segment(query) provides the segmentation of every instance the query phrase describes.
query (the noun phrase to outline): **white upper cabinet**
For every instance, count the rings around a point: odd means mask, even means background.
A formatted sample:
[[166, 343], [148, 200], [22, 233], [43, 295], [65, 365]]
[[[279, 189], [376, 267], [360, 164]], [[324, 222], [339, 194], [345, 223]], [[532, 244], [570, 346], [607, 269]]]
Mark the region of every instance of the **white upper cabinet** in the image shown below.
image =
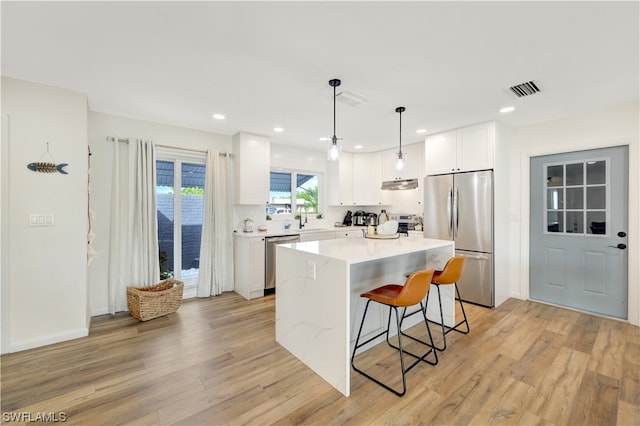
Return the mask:
[[425, 141], [425, 171], [427, 175], [489, 169], [494, 169], [495, 131], [495, 122], [489, 122], [428, 136]]
[[243, 133], [238, 133], [232, 137], [235, 172], [235, 204], [246, 205], [265, 205], [269, 200], [270, 170], [270, 141], [267, 137]]
[[366, 206], [381, 205], [385, 204], [384, 193], [381, 189], [381, 152], [374, 152], [376, 153], [353, 154], [353, 197], [354, 205]]
[[353, 156], [351, 153], [341, 152], [340, 157], [338, 161], [327, 161], [327, 184], [325, 191], [329, 205], [340, 206], [350, 206], [354, 205], [353, 192]]
[[400, 172], [396, 168], [397, 156], [398, 148], [382, 151], [382, 181], [387, 181], [409, 179], [420, 178], [420, 171], [424, 157], [423, 148], [424, 144], [420, 143], [403, 146], [402, 151], [403, 151], [404, 167]]

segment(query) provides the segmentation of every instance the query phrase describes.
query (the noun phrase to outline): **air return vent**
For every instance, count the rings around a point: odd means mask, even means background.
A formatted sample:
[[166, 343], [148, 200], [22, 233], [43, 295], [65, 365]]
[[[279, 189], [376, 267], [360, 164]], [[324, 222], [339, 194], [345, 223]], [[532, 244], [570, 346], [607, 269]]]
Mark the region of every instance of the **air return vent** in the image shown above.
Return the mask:
[[511, 92], [512, 92], [518, 97], [522, 97], [532, 95], [537, 93], [541, 91], [540, 89], [534, 81], [527, 82], [516, 85], [509, 88]]
[[367, 98], [360, 94], [354, 92], [348, 91], [341, 91], [336, 96], [336, 101], [352, 106], [356, 106], [362, 103], [367, 101]]

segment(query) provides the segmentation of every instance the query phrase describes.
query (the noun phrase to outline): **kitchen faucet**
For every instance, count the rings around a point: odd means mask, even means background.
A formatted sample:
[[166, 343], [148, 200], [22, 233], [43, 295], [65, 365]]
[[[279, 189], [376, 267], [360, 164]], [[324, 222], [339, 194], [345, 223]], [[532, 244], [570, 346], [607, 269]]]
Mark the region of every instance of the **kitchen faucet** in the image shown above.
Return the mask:
[[[299, 229], [301, 229], [305, 226], [303, 225], [306, 224], [308, 223], [308, 214], [305, 210], [305, 219], [304, 224], [303, 224], [302, 219], [302, 211], [300, 211], [299, 218]], [[302, 210], [302, 207], [301, 208]]]

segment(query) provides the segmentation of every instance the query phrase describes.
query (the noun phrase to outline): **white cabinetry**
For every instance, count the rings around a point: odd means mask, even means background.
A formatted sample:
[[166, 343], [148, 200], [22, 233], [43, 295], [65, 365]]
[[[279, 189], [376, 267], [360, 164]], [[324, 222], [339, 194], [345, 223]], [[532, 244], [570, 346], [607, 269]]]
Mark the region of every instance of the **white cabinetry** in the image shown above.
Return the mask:
[[270, 169], [270, 141], [267, 137], [243, 133], [238, 133], [232, 137], [234, 160], [236, 194], [235, 192], [235, 204], [246, 205], [265, 205], [269, 199]]
[[423, 196], [424, 159], [424, 143], [417, 143], [403, 147], [403, 156], [405, 159], [405, 167], [400, 172], [395, 168], [397, 153], [397, 149], [382, 151], [382, 181], [388, 181], [410, 179], [418, 179], [418, 188], [409, 190], [391, 191], [384, 191], [387, 203], [397, 208], [407, 208], [411, 209], [413, 206], [422, 204]]
[[234, 235], [234, 291], [247, 299], [251, 299], [264, 296], [265, 274], [265, 237], [250, 237]]
[[327, 168], [328, 173], [327, 180], [326, 192], [329, 205], [340, 206], [350, 206], [354, 204], [353, 193], [353, 154], [342, 152], [338, 161], [328, 161]]
[[376, 153], [353, 154], [353, 197], [354, 205], [365, 206], [381, 205], [385, 204], [385, 195], [381, 188], [381, 152], [374, 152]]
[[318, 231], [300, 232], [300, 242], [315, 241], [332, 239], [336, 238], [336, 232], [331, 230], [325, 231]]
[[381, 152], [360, 154], [342, 153], [338, 162], [328, 162], [328, 175], [326, 192], [329, 205], [340, 206], [362, 206], [385, 205], [389, 204], [386, 192], [381, 190]]
[[490, 122], [428, 136], [425, 141], [425, 170], [427, 175], [489, 169], [494, 169], [495, 131], [495, 122]]
[[361, 227], [363, 228], [349, 229], [348, 229], [336, 231], [336, 238], [362, 238], [364, 237], [363, 230], [365, 230], [366, 232], [367, 227]]
[[424, 154], [422, 151], [424, 145], [420, 142], [419, 144], [415, 144], [403, 146], [403, 150], [404, 167], [401, 171], [396, 169], [397, 155], [398, 150], [394, 149], [382, 151], [382, 181], [388, 181], [406, 179], [412, 179], [421, 177], [419, 171], [424, 160]]

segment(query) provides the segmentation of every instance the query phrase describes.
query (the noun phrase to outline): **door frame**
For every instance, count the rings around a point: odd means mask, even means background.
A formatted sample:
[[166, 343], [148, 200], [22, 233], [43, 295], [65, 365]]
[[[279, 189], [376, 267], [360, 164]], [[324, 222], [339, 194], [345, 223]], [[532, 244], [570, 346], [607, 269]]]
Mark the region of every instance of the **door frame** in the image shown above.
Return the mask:
[[630, 261], [640, 257], [640, 253], [638, 245], [640, 241], [640, 230], [632, 212], [639, 211], [638, 194], [632, 194], [632, 181], [638, 182], [640, 178], [639, 173], [639, 156], [635, 146], [628, 141], [612, 142], [607, 144], [597, 143], [587, 144], [579, 147], [571, 145], [539, 148], [529, 145], [526, 152], [520, 152], [520, 215], [521, 219], [519, 244], [520, 252], [519, 285], [520, 298], [530, 300], [530, 285], [529, 280], [530, 266], [530, 190], [531, 186], [530, 177], [530, 162], [532, 157], [595, 149], [608, 148], [619, 146], [628, 146], [628, 156], [629, 181], [628, 190], [628, 213], [629, 259], [627, 271], [628, 289], [628, 322], [635, 325], [640, 325], [640, 268], [637, 262]]

